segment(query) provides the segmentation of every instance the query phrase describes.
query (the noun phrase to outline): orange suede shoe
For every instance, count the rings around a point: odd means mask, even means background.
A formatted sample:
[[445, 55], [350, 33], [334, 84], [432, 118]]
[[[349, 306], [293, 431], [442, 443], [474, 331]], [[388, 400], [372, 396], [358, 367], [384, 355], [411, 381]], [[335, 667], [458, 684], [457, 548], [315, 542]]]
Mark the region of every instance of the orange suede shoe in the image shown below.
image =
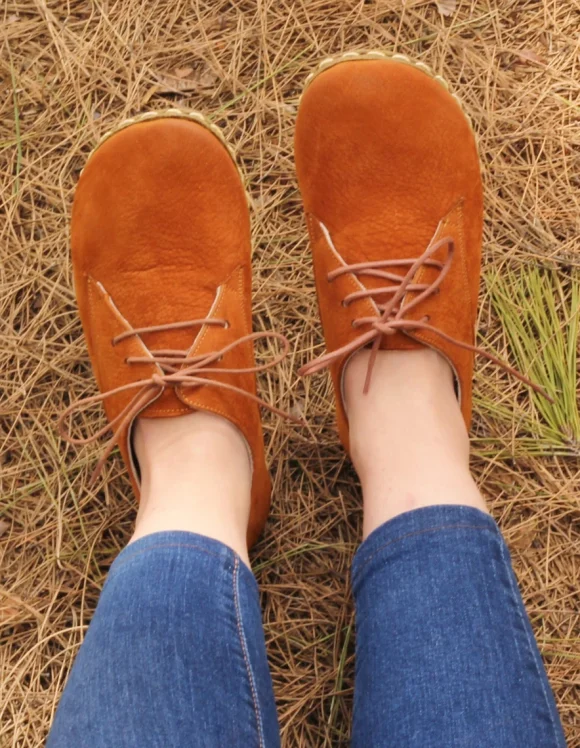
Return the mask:
[[[473, 347], [479, 286], [483, 212], [481, 177], [475, 139], [468, 119], [443, 80], [421, 64], [414, 64], [401, 55], [389, 57], [379, 52], [326, 59], [309, 79], [299, 107], [295, 138], [296, 169], [309, 229], [320, 312], [328, 353], [302, 368], [302, 375], [330, 367], [336, 395], [339, 433], [348, 450], [348, 427], [342, 393], [343, 370], [351, 355], [363, 347], [391, 350], [416, 349], [426, 345], [443, 354], [454, 372], [461, 408], [467, 427], [471, 419], [473, 358], [476, 351], [501, 364], [495, 357]], [[369, 387], [374, 359], [371, 355], [365, 389]], [[526, 382], [531, 383], [508, 366], [500, 364]]]
[[[256, 396], [255, 373], [278, 363], [288, 349], [286, 338], [275, 333], [252, 334], [251, 303], [251, 254], [249, 212], [241, 177], [219, 131], [198, 115], [171, 110], [160, 115], [148, 115], [126, 123], [103, 139], [82, 173], [75, 196], [71, 229], [72, 256], [77, 300], [93, 368], [101, 394], [72, 405], [61, 417], [61, 433], [73, 443], [84, 444], [112, 431], [96, 472], [117, 443], [127, 465], [134, 489], [139, 496], [139, 472], [130, 441], [135, 418], [167, 418], [201, 410], [224, 416], [238, 428], [247, 442], [253, 466], [252, 502], [247, 541], [251, 545], [262, 531], [269, 509], [271, 484], [265, 462], [259, 403], [279, 413]], [[70, 413], [103, 400], [110, 425], [86, 439], [73, 439], [63, 429]], [[262, 367], [255, 366], [253, 340], [266, 337], [278, 338], [283, 344], [282, 354]]]

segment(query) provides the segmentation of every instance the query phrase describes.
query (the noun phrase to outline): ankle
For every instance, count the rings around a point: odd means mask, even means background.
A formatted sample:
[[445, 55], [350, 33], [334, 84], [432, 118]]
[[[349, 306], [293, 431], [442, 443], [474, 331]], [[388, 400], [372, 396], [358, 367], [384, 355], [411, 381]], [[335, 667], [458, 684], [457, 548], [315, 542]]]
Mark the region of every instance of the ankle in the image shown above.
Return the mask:
[[439, 504], [462, 504], [474, 506], [485, 511], [485, 505], [469, 472], [469, 440], [455, 391], [452, 372], [446, 360], [434, 351], [425, 348], [417, 351], [380, 351], [377, 356], [368, 393], [363, 392], [370, 351], [366, 350], [354, 357], [345, 370], [345, 401], [349, 420], [351, 456], [363, 488], [365, 536], [383, 522], [401, 513], [418, 507]]
[[252, 472], [247, 445], [238, 429], [225, 418], [200, 411], [177, 418], [163, 419], [139, 419], [136, 426], [134, 444], [141, 474], [141, 500], [133, 540], [148, 534], [165, 530], [184, 530], [212, 537], [230, 546], [247, 562], [246, 534], [250, 508]]
[[136, 425], [134, 439], [134, 446], [141, 472], [143, 481], [169, 475], [176, 480], [185, 473], [186, 477], [201, 465], [209, 467], [221, 467], [225, 461], [233, 460], [233, 466], [250, 480], [250, 461], [247, 446], [239, 430], [230, 422], [224, 418], [204, 411], [197, 411], [177, 418], [147, 419], [139, 419]]
[[347, 410], [368, 406], [369, 396], [382, 400], [387, 398], [396, 402], [403, 398], [411, 405], [416, 404], [423, 408], [429, 401], [433, 405], [443, 402], [447, 408], [452, 404], [459, 410], [459, 406], [455, 392], [454, 377], [451, 367], [445, 358], [434, 350], [425, 347], [415, 350], [378, 351], [374, 364], [372, 377], [368, 393], [364, 395], [363, 390], [371, 352], [368, 348], [356, 353], [347, 365], [345, 372], [345, 388]]
[[353, 357], [345, 372], [345, 404], [349, 420], [351, 452], [356, 469], [364, 470], [367, 458], [380, 456], [382, 461], [391, 461], [400, 450], [408, 451], [420, 446], [445, 453], [449, 460], [467, 465], [469, 454], [469, 440], [455, 391], [453, 375], [450, 367], [444, 358], [431, 349], [424, 348], [416, 351], [378, 351], [368, 392], [363, 391], [371, 351], [365, 350]]

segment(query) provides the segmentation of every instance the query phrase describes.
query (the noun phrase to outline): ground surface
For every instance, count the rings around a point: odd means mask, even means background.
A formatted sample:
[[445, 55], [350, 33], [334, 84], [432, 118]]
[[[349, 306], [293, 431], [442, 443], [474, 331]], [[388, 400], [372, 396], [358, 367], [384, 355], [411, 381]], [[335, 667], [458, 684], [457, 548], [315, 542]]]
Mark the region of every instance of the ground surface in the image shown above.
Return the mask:
[[[292, 135], [300, 86], [313, 65], [326, 55], [353, 48], [398, 51], [428, 62], [461, 96], [478, 132], [486, 186], [485, 270], [481, 296], [480, 343], [518, 364], [518, 321], [554, 308], [545, 339], [538, 339], [531, 322], [520, 329], [535, 350], [551, 356], [555, 369], [536, 373], [555, 393], [559, 410], [549, 409], [487, 363], [477, 365], [472, 467], [509, 542], [519, 580], [558, 701], [570, 746], [580, 746], [580, 540], [578, 428], [573, 310], [578, 264], [580, 143], [579, 0], [458, 1], [446, 0], [450, 16], [441, 16], [434, 2], [327, 0], [211, 0], [47, 0], [8, 0], [0, 10], [0, 398], [2, 424], [0, 554], [0, 746], [40, 746], [111, 562], [128, 538], [135, 506], [118, 458], [109, 461], [104, 482], [91, 491], [85, 485], [97, 450], [75, 451], [62, 445], [55, 433], [55, 418], [69, 398], [95, 392], [72, 290], [67, 231], [72, 192], [87, 155], [101, 134], [119, 120], [147, 109], [179, 106], [204, 110], [224, 129], [246, 174], [253, 203], [255, 258], [255, 326], [285, 330], [295, 342], [294, 353], [279, 373], [263, 380], [263, 392], [280, 406], [306, 409], [311, 431], [265, 418], [275, 492], [271, 522], [253, 557], [263, 593], [265, 625], [285, 747], [347, 745], [353, 685], [353, 613], [348, 580], [349, 562], [360, 536], [360, 493], [334, 433], [330, 388], [324, 375], [301, 384], [295, 370], [321, 344], [305, 229], [293, 170]], [[540, 278], [546, 284], [526, 313], [532, 291], [504, 292], [522, 278]]]

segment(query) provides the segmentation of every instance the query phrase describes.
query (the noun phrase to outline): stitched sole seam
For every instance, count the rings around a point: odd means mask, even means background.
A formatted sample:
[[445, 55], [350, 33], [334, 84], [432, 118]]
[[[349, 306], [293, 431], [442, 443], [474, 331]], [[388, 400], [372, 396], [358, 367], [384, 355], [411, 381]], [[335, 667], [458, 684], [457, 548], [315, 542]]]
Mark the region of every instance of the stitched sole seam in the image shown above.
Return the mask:
[[437, 74], [426, 64], [422, 62], [416, 61], [403, 54], [397, 53], [390, 54], [381, 50], [373, 50], [369, 51], [347, 52], [331, 57], [327, 57], [320, 62], [313, 72], [307, 77], [303, 87], [302, 96], [317, 77], [328, 69], [340, 64], [352, 61], [379, 60], [388, 60], [405, 64], [422, 72], [443, 87], [457, 103], [460, 107], [464, 116], [473, 131], [473, 125], [469, 116], [465, 110], [462, 101], [456, 94], [451, 92], [447, 81], [441, 76]]

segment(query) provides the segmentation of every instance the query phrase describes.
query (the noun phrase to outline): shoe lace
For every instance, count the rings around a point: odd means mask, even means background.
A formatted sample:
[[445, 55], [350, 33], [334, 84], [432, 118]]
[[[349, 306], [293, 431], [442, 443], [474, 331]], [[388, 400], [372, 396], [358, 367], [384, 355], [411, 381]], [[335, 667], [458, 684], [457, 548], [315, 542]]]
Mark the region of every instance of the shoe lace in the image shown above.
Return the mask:
[[[64, 410], [58, 421], [58, 432], [65, 441], [78, 446], [91, 444], [111, 431], [111, 437], [105, 442], [102, 453], [89, 480], [89, 486], [94, 483], [110, 454], [119, 441], [124, 430], [140, 412], [156, 399], [165, 388], [181, 386], [190, 389], [208, 386], [242, 395], [275, 414], [294, 421], [301, 421], [246, 390], [210, 376], [216, 374], [256, 374], [275, 367], [287, 356], [290, 346], [288, 339], [282, 334], [270, 331], [246, 334], [217, 351], [192, 356], [188, 356], [188, 351], [168, 349], [149, 351], [150, 355], [126, 357], [125, 364], [155, 364], [162, 370], [161, 374], [156, 372], [149, 377], [113, 388], [105, 392], [78, 400]], [[132, 390], [136, 391], [134, 396], [118, 415], [97, 431], [85, 437], [73, 437], [66, 425], [72, 414], [84, 411], [95, 404], [114, 396]], [[216, 367], [226, 354], [241, 345], [259, 340], [275, 340], [282, 344], [282, 351], [267, 363], [246, 367]], [[164, 332], [203, 326], [214, 326], [229, 327], [227, 320], [208, 318], [133, 329], [122, 333], [111, 340], [113, 346], [129, 338], [156, 332]]]
[[[378, 351], [384, 336], [391, 336], [400, 331], [406, 332], [429, 331], [450, 343], [488, 359], [514, 377], [523, 382], [552, 402], [554, 401], [543, 389], [517, 370], [484, 349], [453, 338], [429, 323], [429, 315], [415, 321], [404, 318], [427, 299], [440, 292], [440, 286], [451, 268], [456, 246], [452, 237], [447, 236], [430, 244], [420, 257], [413, 259], [371, 261], [342, 266], [328, 273], [328, 283], [345, 274], [372, 277], [387, 281], [391, 284], [379, 288], [365, 289], [348, 294], [342, 302], [345, 307], [360, 299], [372, 299], [380, 315], [357, 318], [352, 323], [354, 328], [368, 328], [352, 341], [309, 362], [301, 368], [299, 373], [305, 377], [327, 368], [339, 359], [365, 347], [372, 346], [363, 391], [368, 392]], [[438, 272], [432, 283], [414, 283], [413, 279], [422, 267], [435, 268]], [[438, 250], [447, 246], [447, 255], [443, 262], [432, 257]], [[417, 292], [416, 296], [403, 307], [402, 302], [407, 292]], [[377, 299], [388, 294], [392, 297], [382, 304]], [[392, 271], [397, 269], [407, 270], [403, 275]]]

